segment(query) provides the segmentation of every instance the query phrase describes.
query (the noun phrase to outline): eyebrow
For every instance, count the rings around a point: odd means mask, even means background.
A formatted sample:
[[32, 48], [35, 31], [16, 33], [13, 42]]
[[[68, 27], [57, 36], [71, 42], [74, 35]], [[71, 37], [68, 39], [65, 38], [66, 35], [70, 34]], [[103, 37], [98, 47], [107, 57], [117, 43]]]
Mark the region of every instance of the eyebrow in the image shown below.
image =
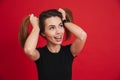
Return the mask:
[[[54, 26], [56, 25], [49, 25], [49, 27]], [[60, 23], [59, 24], [59, 25], [63, 23], [62, 22]]]
[[50, 25], [47, 27], [52, 27], [56, 25]]

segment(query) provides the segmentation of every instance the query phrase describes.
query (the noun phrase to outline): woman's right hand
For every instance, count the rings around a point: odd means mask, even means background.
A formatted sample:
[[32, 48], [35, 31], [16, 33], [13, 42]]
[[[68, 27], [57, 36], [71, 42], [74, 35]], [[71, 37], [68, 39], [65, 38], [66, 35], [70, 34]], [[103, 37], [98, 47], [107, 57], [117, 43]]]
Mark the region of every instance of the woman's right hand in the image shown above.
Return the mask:
[[33, 15], [35, 14], [31, 14], [30, 17], [30, 23], [31, 23], [33, 28], [38, 27], [39, 29], [39, 19], [35, 16]]

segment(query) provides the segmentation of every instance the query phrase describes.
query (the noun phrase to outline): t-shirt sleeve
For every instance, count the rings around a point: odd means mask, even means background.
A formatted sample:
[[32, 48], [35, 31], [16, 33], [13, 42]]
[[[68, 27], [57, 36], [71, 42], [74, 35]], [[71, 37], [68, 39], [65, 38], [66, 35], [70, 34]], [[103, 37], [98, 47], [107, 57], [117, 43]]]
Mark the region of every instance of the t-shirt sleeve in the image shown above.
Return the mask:
[[[38, 63], [40, 61], [40, 56], [39, 59], [35, 60], [35, 63]], [[36, 48], [38, 50], [39, 53], [40, 54], [41, 51], [41, 48], [40, 47], [39, 48]], [[40, 55], [41, 56], [41, 55]]]
[[74, 57], [72, 54], [71, 49], [70, 51], [71, 44], [67, 45], [66, 44], [65, 48], [67, 51], [67, 55], [68, 53], [69, 57], [73, 59]]

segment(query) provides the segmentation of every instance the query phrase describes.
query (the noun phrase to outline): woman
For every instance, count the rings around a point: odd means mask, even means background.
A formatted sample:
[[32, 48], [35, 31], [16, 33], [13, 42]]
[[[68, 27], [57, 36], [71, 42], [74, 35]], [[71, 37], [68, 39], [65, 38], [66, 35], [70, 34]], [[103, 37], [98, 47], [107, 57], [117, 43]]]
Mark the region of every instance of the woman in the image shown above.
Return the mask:
[[[25, 18], [21, 26], [20, 32], [19, 33], [19, 37], [20, 41], [25, 53], [31, 60], [35, 61], [38, 71], [38, 75], [40, 80], [71, 80], [72, 72], [72, 63], [74, 58], [82, 49], [85, 43], [87, 36], [86, 32], [83, 29], [72, 22], [72, 16], [69, 10], [68, 9], [64, 9], [60, 8], [58, 10], [54, 9], [42, 12], [39, 17], [39, 19], [35, 16], [32, 13], [29, 17]], [[66, 35], [68, 38], [69, 32], [75, 35], [76, 38], [74, 42], [68, 45], [64, 46], [61, 45], [63, 40], [65, 30], [68, 34]], [[37, 42], [38, 42], [39, 32], [41, 36], [43, 36], [47, 41], [47, 42], [46, 46], [40, 48], [36, 48]], [[29, 25], [29, 20], [32, 25], [32, 30], [28, 36], [27, 34], [26, 36], [28, 27], [24, 27]]]

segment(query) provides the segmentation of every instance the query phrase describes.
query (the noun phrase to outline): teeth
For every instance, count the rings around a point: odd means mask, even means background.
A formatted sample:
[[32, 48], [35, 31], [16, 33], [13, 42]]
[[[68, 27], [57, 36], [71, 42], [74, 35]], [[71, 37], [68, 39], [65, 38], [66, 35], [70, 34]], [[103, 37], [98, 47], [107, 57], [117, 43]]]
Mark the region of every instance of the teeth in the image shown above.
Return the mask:
[[57, 38], [61, 38], [61, 36], [56, 36], [58, 37], [54, 37]]

